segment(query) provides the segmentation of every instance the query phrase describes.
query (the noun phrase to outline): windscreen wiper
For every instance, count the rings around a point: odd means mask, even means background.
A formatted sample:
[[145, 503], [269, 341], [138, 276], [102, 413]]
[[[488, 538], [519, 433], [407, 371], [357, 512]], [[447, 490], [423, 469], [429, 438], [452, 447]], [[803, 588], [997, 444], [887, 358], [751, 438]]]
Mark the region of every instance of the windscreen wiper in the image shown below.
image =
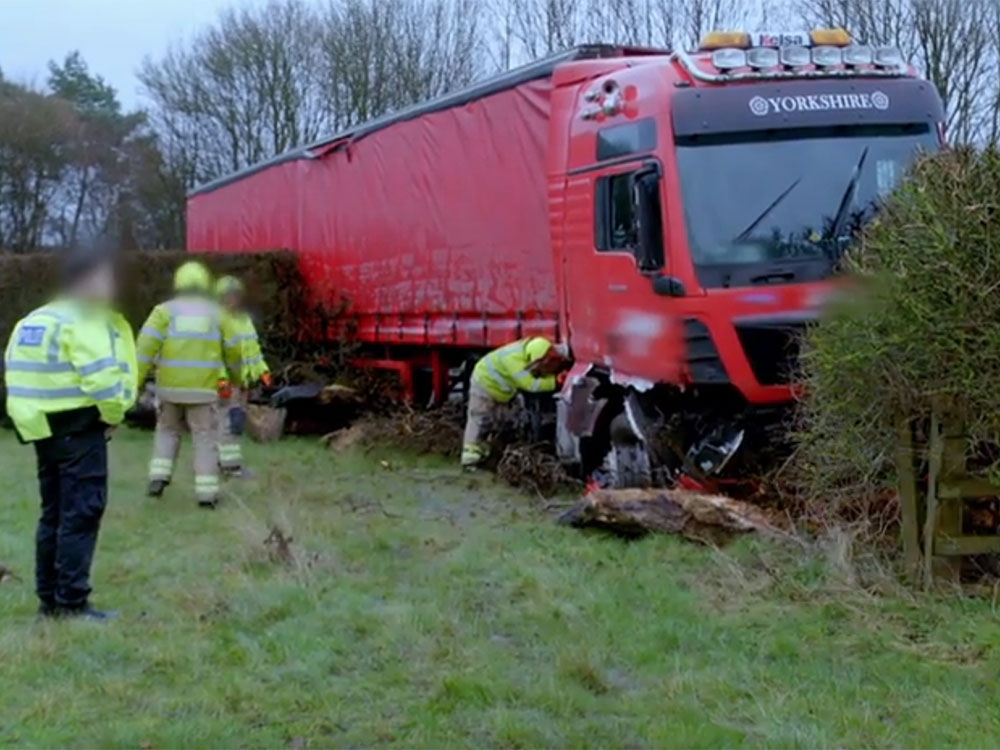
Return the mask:
[[839, 237], [851, 206], [854, 200], [861, 173], [869, 151], [869, 147], [865, 147], [853, 171], [829, 230], [826, 239], [836, 242]]
[[767, 206], [761, 214], [748, 226], [733, 239], [733, 242], [741, 242], [746, 240], [759, 225], [797, 186], [803, 178], [800, 176], [793, 181], [771, 204]]

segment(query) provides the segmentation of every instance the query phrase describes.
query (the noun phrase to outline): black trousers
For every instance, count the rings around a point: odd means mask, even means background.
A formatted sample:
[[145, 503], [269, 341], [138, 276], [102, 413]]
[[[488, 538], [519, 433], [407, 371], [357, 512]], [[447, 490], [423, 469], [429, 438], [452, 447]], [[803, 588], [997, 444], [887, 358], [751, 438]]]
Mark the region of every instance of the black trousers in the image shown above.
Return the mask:
[[100, 525], [107, 501], [107, 445], [103, 426], [98, 424], [79, 431], [52, 437], [35, 443], [41, 499], [41, 513], [36, 536], [36, 592], [44, 607], [85, 607], [91, 590], [89, 578]]

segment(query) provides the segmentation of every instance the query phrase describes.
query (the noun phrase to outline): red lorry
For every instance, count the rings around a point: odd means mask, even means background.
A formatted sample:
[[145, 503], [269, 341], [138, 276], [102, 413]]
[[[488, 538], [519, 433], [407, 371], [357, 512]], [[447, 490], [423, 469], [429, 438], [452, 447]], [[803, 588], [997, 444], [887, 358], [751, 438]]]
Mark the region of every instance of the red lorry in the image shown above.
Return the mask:
[[411, 398], [424, 385], [442, 399], [462, 365], [484, 351], [523, 336], [544, 335], [569, 343], [576, 364], [557, 403], [556, 442], [561, 456], [620, 485], [668, 479], [681, 469], [698, 475], [718, 472], [743, 444], [759, 441], [795, 395], [790, 384], [798, 336], [831, 293], [833, 273], [852, 234], [900, 179], [914, 154], [940, 145], [944, 112], [934, 86], [916, 77], [897, 50], [853, 44], [840, 29], [794, 34], [711, 33], [694, 53], [586, 45], [390, 115], [201, 186], [188, 197], [188, 247], [195, 251], [295, 250], [315, 296], [333, 313], [321, 335], [333, 341], [350, 337], [368, 349], [357, 365], [395, 368]]

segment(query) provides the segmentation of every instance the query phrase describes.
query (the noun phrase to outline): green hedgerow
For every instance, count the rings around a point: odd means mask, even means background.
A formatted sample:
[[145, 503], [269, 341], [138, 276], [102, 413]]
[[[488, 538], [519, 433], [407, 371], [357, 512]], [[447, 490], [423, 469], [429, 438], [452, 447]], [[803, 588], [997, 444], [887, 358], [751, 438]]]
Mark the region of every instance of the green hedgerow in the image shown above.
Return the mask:
[[905, 184], [892, 196], [846, 260], [851, 290], [807, 337], [802, 369], [806, 389], [798, 469], [811, 495], [830, 504], [880, 496], [892, 485], [896, 422], [902, 414], [926, 419], [936, 399], [953, 405], [956, 414], [966, 425], [972, 442], [1000, 443], [1000, 151], [957, 149], [919, 159]]

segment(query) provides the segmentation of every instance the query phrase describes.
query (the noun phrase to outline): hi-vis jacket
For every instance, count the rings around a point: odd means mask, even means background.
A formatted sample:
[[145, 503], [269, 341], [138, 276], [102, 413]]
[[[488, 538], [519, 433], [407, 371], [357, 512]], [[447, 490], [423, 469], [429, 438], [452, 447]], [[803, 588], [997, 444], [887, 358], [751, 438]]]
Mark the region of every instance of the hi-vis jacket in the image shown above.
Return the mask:
[[269, 368], [262, 354], [257, 333], [250, 315], [244, 311], [226, 312], [222, 314], [229, 319], [228, 324], [236, 332], [232, 339], [226, 342], [230, 346], [239, 345], [241, 352], [241, 382], [246, 385], [250, 385], [261, 379], [263, 375], [269, 372]]
[[526, 350], [526, 344], [532, 339], [522, 339], [494, 350], [478, 361], [473, 371], [472, 378], [489, 393], [494, 400], [503, 403], [509, 402], [519, 390], [531, 392], [552, 392], [558, 387], [555, 375], [537, 377], [531, 373], [531, 367], [539, 358], [532, 359]]
[[227, 373], [229, 380], [238, 385], [242, 382], [242, 346], [234, 341], [238, 333], [231, 320], [213, 300], [194, 296], [180, 296], [154, 308], [140, 331], [137, 344], [140, 383], [144, 382], [151, 369], [155, 366], [158, 398], [173, 403], [212, 403], [217, 397], [219, 372]]
[[134, 402], [137, 392], [137, 370], [135, 344], [131, 327], [120, 314], [107, 309], [69, 300], [56, 300], [30, 313], [16, 324], [6, 348], [4, 365], [7, 394], [6, 405], [7, 411], [22, 439], [29, 442], [49, 438], [52, 434], [46, 415], [95, 406], [103, 423], [117, 425]]

